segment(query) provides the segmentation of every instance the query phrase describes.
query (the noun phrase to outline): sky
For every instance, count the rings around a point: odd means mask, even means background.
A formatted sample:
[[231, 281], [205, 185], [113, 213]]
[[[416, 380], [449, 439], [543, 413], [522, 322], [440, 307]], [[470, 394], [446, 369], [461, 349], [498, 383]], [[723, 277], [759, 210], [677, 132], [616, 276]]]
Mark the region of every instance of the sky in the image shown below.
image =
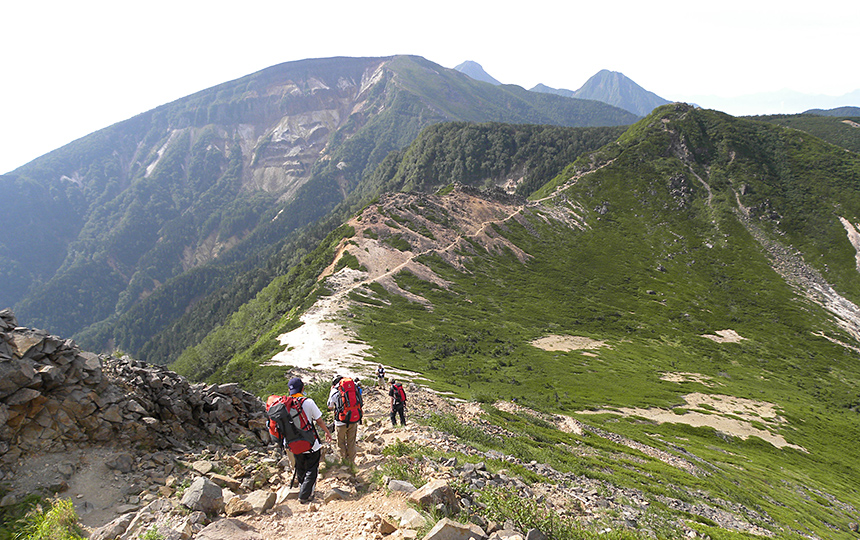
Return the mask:
[[466, 60], [476, 61], [499, 82], [530, 88], [538, 84], [575, 90], [601, 69], [620, 71], [644, 88], [672, 101], [684, 101], [734, 114], [795, 113], [809, 108], [785, 91], [821, 96], [822, 108], [860, 104], [860, 91], [851, 103], [824, 99], [860, 90], [860, 71], [856, 67], [859, 40], [853, 23], [860, 19], [860, 3], [855, 0], [819, 0], [815, 2], [756, 0], [710, 2], [683, 0], [628, 0], [582, 1], [534, 0], [517, 4], [471, 0], [436, 0], [432, 2], [312, 0], [245, 0], [238, 2], [185, 0], [109, 1], [29, 0], [3, 3], [0, 16], [0, 173], [9, 171], [82, 136], [173, 100], [279, 63], [310, 58], [414, 54], [451, 69]]

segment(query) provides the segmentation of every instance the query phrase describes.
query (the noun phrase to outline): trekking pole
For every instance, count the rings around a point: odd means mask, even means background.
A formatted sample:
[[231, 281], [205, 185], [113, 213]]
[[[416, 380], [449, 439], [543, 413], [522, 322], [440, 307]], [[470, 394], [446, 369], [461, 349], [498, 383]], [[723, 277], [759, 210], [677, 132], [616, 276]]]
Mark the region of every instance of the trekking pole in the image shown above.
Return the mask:
[[290, 489], [292, 489], [296, 480], [297, 476], [297, 469], [294, 465], [293, 469], [293, 473], [292, 478], [290, 484]]

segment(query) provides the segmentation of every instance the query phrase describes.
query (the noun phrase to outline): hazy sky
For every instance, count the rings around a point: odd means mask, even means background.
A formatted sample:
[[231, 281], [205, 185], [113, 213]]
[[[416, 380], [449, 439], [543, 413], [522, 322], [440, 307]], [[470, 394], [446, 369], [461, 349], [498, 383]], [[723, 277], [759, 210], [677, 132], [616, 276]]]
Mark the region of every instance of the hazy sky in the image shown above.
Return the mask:
[[[86, 134], [197, 91], [285, 61], [336, 56], [419, 55], [448, 68], [473, 59], [500, 82], [530, 88], [539, 83], [574, 90], [602, 68], [622, 72], [643, 87], [669, 100], [694, 102], [709, 108], [709, 96], [730, 97], [789, 89], [803, 93], [836, 96], [860, 89], [860, 72], [857, 68], [858, 36], [855, 24], [860, 18], [860, 3], [856, 0], [820, 0], [812, 2], [753, 0], [709, 2], [620, 0], [592, 1], [532, 0], [520, 3], [437, 0], [433, 2], [374, 1], [252, 0], [225, 2], [220, 0], [76, 1], [7, 1], [0, 10], [0, 122], [0, 172], [6, 172]], [[752, 114], [741, 106], [714, 99], [721, 109], [732, 114]]]

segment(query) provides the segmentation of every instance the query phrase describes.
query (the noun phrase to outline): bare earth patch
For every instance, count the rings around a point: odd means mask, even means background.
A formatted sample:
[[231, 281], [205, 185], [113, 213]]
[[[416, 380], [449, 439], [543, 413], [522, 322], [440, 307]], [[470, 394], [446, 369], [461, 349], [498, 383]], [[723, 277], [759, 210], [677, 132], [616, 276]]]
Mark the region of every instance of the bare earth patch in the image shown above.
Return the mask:
[[684, 396], [686, 407], [697, 408], [708, 412], [689, 411], [679, 414], [671, 410], [655, 408], [623, 408], [611, 410], [587, 411], [579, 411], [583, 414], [619, 414], [625, 417], [636, 416], [659, 423], [681, 423], [696, 427], [710, 427], [720, 432], [744, 439], [755, 436], [779, 448], [787, 447], [806, 452], [806, 448], [788, 443], [781, 435], [754, 426], [753, 421], [774, 429], [786, 421], [777, 414], [774, 404], [729, 396], [694, 393]]
[[716, 332], [716, 335], [712, 334], [705, 334], [701, 336], [712, 340], [718, 343], [738, 343], [747, 338], [744, 338], [738, 334], [733, 330], [728, 329], [726, 330], [721, 330]]
[[573, 433], [581, 436], [583, 432], [582, 423], [570, 417], [561, 415], [554, 416], [545, 414], [514, 403], [509, 401], [505, 401], [499, 400], [493, 404], [499, 410], [511, 413], [522, 412], [537, 417], [554, 424], [560, 430], [567, 433]]
[[531, 342], [532, 345], [547, 351], [556, 351], [569, 352], [575, 350], [591, 350], [603, 347], [608, 345], [604, 341], [600, 341], [585, 337], [575, 336], [550, 335], [535, 340]]

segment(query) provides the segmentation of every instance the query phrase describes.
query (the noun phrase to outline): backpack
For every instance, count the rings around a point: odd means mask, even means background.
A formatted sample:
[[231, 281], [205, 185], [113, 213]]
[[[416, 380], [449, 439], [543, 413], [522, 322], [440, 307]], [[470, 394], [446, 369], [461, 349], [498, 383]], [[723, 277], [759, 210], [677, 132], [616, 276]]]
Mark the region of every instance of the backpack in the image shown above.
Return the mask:
[[335, 403], [335, 416], [338, 421], [350, 424], [359, 422], [363, 416], [363, 399], [354, 381], [348, 378], [342, 378], [338, 385], [337, 395]]
[[406, 402], [406, 395], [401, 383], [396, 383], [392, 386], [394, 386], [394, 401], [395, 405], [402, 404]]
[[[318, 437], [314, 427], [307, 417], [302, 407], [306, 397], [278, 396], [270, 396], [267, 401], [267, 413], [269, 420], [269, 433], [277, 439], [282, 446], [288, 449], [294, 454], [299, 454], [311, 451]], [[300, 428], [296, 427], [294, 419], [299, 417], [300, 423]]]

